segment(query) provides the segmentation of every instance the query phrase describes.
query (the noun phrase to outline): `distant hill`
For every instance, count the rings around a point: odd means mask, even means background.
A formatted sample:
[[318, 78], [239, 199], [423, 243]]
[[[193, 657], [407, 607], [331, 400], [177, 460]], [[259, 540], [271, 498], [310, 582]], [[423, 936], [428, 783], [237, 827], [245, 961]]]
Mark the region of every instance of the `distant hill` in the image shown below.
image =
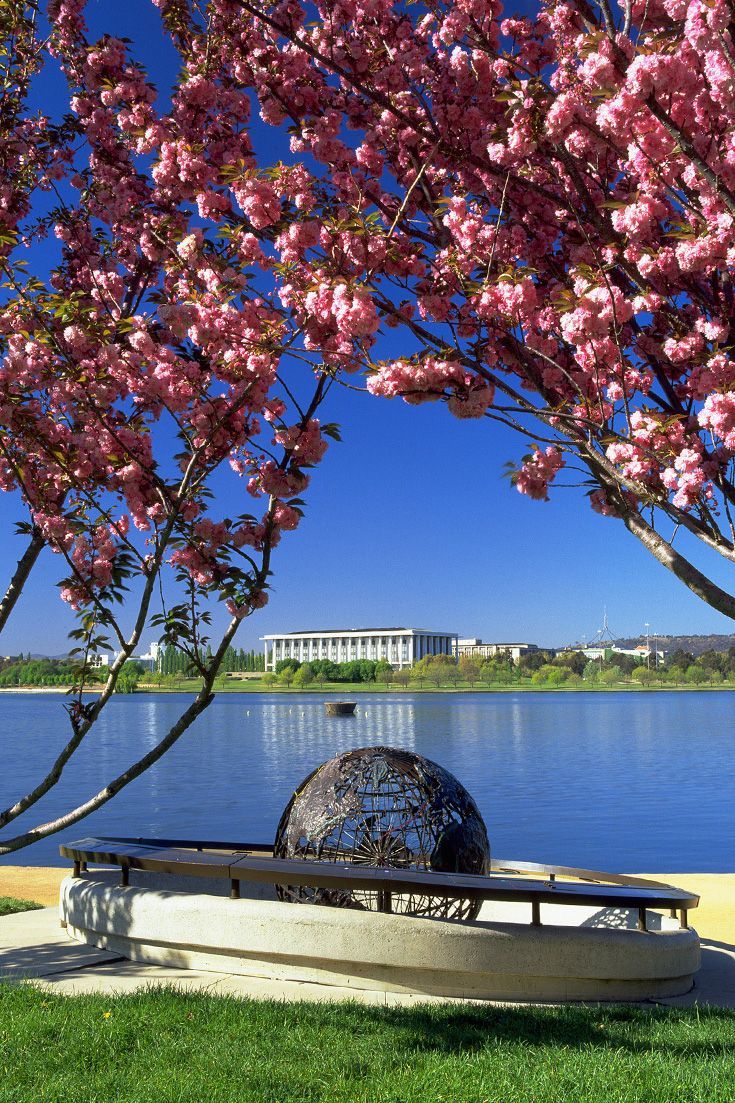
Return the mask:
[[[659, 648], [669, 653], [679, 650], [689, 652], [696, 657], [710, 650], [725, 652], [731, 647], [735, 647], [735, 634], [711, 634], [709, 635], [657, 635], [655, 641]], [[632, 648], [645, 643], [645, 636], [616, 639], [615, 645], [624, 648]], [[653, 647], [654, 640], [652, 635], [650, 641]]]

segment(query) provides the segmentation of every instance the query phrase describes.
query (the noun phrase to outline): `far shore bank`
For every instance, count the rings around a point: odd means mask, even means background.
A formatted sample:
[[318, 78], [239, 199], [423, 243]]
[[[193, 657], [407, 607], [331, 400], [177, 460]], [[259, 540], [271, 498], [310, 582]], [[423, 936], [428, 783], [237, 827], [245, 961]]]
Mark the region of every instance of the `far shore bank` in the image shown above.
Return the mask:
[[[70, 689], [68, 686], [33, 686], [11, 687], [0, 687], [0, 693], [31, 694], [68, 694]], [[101, 692], [102, 686], [97, 685], [85, 688], [85, 692], [96, 693]]]
[[[259, 694], [291, 696], [298, 695], [351, 697], [362, 694], [456, 694], [479, 693], [485, 694], [532, 693], [568, 694], [587, 693], [597, 694], [606, 693], [715, 692], [735, 692], [735, 684], [705, 685], [655, 685], [645, 686], [623, 682], [609, 686], [587, 685], [560, 686], [528, 685], [419, 686], [376, 683], [329, 683], [323, 686], [267, 686], [258, 681], [248, 682], [234, 679], [214, 686], [214, 694], [226, 693]], [[136, 696], [151, 694], [198, 693], [200, 685], [192, 681], [163, 686], [140, 683], [134, 692]], [[69, 686], [2, 686], [0, 694], [56, 694], [69, 695]], [[83, 692], [91, 694], [102, 692], [102, 685], [88, 685]], [[119, 694], [126, 697], [132, 694]]]

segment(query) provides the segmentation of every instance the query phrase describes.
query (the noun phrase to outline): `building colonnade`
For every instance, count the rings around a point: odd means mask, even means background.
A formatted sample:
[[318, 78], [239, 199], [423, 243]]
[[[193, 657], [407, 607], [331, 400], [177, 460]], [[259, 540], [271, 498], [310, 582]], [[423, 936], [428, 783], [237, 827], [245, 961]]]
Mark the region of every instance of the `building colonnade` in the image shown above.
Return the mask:
[[265, 635], [263, 639], [265, 651], [265, 671], [274, 671], [277, 663], [285, 659], [294, 659], [301, 663], [324, 659], [337, 663], [365, 660], [378, 662], [386, 661], [397, 670], [410, 666], [427, 655], [445, 655], [452, 661], [456, 661], [456, 648], [457, 634], [409, 628], [313, 631]]

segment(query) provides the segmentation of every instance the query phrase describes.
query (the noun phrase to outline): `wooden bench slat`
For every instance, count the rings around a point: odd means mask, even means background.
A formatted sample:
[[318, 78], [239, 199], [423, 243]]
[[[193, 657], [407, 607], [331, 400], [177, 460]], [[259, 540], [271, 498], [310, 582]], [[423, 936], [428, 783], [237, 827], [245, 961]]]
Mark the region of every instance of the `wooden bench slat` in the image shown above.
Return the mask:
[[[207, 850], [202, 843], [183, 840], [127, 840], [92, 837], [61, 845], [60, 853], [76, 862], [121, 865], [136, 869], [204, 877], [208, 876], [273, 884], [465, 898], [564, 904], [590, 904], [608, 906], [691, 909], [699, 904], [698, 895], [665, 884], [640, 878], [609, 875], [609, 883], [598, 883], [606, 874], [569, 867], [546, 867], [533, 863], [506, 863], [510, 869], [524, 867], [526, 872], [544, 872], [578, 877], [587, 875], [592, 879], [583, 883], [542, 880], [523, 875], [515, 878], [498, 872], [480, 875], [374, 867], [351, 863], [320, 862], [272, 857], [272, 848], [259, 844], [228, 847], [225, 843], [218, 844], [219, 852]], [[174, 843], [189, 843], [185, 848]]]

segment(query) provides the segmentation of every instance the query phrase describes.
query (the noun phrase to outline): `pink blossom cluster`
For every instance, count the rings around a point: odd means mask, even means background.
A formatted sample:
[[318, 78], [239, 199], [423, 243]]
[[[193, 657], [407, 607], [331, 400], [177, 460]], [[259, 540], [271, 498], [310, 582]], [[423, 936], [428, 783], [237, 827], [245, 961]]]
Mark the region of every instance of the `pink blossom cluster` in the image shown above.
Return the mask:
[[475, 418], [483, 416], [493, 401], [494, 387], [480, 376], [468, 372], [459, 363], [430, 356], [425, 356], [416, 361], [398, 360], [385, 363], [367, 380], [367, 388], [371, 394], [387, 397], [401, 396], [408, 403], [413, 405], [436, 400], [446, 395], [450, 411], [459, 418]]
[[304, 425], [296, 425], [277, 431], [274, 435], [275, 442], [280, 445], [301, 465], [314, 465], [321, 460], [328, 446], [327, 442], [322, 435], [319, 420], [312, 419]]
[[120, 531], [110, 527], [98, 525], [91, 533], [79, 535], [72, 540], [69, 550], [69, 556], [74, 568], [75, 583], [62, 587], [61, 596], [75, 609], [80, 609], [89, 604], [96, 592], [103, 590], [111, 584], [115, 559], [119, 550]]
[[514, 482], [518, 491], [534, 499], [541, 500], [548, 500], [548, 488], [565, 463], [564, 458], [560, 450], [552, 445], [543, 450], [538, 448], [530, 456], [526, 457], [520, 469], [515, 473]]

